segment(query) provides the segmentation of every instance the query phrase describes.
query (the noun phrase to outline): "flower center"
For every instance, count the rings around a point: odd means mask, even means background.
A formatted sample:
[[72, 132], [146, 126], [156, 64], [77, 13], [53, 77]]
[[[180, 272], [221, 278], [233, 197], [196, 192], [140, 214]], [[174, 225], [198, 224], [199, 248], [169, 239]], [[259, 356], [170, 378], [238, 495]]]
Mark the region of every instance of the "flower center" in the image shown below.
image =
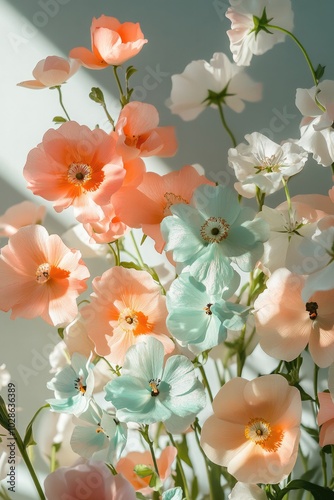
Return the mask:
[[70, 276], [70, 272], [66, 270], [53, 266], [48, 263], [44, 263], [39, 265], [35, 274], [36, 278], [36, 282], [39, 284], [44, 284], [51, 279], [59, 280], [68, 278]]
[[283, 437], [283, 432], [279, 429], [272, 429], [269, 423], [265, 419], [261, 418], [252, 418], [245, 427], [244, 433], [246, 438], [250, 440], [254, 443], [261, 446], [265, 451], [270, 452], [276, 451], [280, 447]]
[[171, 215], [170, 207], [173, 205], [184, 203], [182, 204], [188, 204], [187, 200], [186, 200], [179, 195], [174, 195], [176, 194], [169, 192], [164, 193], [164, 197], [167, 203], [166, 204], [164, 208], [163, 213], [165, 217]]
[[91, 180], [92, 176], [93, 170], [91, 166], [84, 163], [73, 163], [68, 167], [67, 177], [68, 181], [73, 184], [80, 187], [84, 185], [87, 181]]
[[50, 278], [50, 274], [51, 268], [50, 264], [46, 263], [43, 263], [38, 267], [35, 276], [36, 274], [36, 279], [37, 283], [42, 284], [46, 283]]
[[135, 311], [130, 308], [126, 308], [119, 314], [118, 321], [119, 325], [124, 331], [133, 333], [135, 335], [139, 335], [152, 332], [153, 324], [148, 322], [148, 317], [140, 311]]
[[201, 226], [200, 233], [204, 240], [210, 243], [218, 243], [227, 238], [230, 227], [226, 220], [220, 217], [211, 217], [205, 221], [205, 223]]
[[149, 385], [151, 389], [151, 396], [154, 397], [158, 396], [159, 395], [159, 391], [158, 387], [161, 381], [160, 379], [152, 379], [149, 381]]
[[307, 302], [306, 305], [306, 311], [310, 313], [309, 314], [310, 319], [314, 321], [317, 317], [318, 315], [317, 311], [318, 307], [318, 304], [315, 302]]
[[205, 306], [207, 307], [204, 307], [204, 310], [207, 315], [212, 315], [211, 307], [212, 305], [213, 304], [209, 303]]
[[256, 170], [256, 174], [258, 174], [262, 172], [268, 172], [266, 173], [274, 172], [278, 172], [282, 166], [282, 161], [283, 153], [282, 151], [278, 151], [277, 153], [272, 155], [269, 157], [266, 156], [262, 157], [259, 155], [254, 155], [256, 160], [258, 163], [257, 165], [253, 165]]
[[84, 395], [86, 391], [87, 387], [86, 385], [83, 385], [82, 380], [79, 376], [76, 380], [75, 378], [75, 388]]

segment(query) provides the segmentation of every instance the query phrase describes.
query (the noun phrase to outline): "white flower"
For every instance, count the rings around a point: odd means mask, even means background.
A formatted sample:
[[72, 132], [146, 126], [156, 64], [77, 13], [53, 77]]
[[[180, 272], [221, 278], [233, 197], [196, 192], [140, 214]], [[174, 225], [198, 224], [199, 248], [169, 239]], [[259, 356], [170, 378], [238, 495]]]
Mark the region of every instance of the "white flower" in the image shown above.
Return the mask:
[[185, 121], [193, 120], [208, 106], [217, 107], [209, 96], [213, 93], [218, 95], [220, 102], [230, 107], [233, 111], [240, 112], [243, 110], [245, 105], [243, 100], [254, 102], [260, 100], [262, 96], [262, 85], [253, 81], [244, 71], [229, 60], [225, 54], [221, 53], [215, 53], [209, 63], [204, 60], [193, 61], [187, 65], [183, 73], [172, 76], [172, 85], [171, 96], [167, 104], [173, 114], [177, 114]]
[[234, 170], [236, 177], [240, 182], [235, 184], [235, 189], [244, 197], [250, 198], [256, 196], [256, 185], [263, 193], [270, 194], [275, 192], [283, 187], [282, 180], [290, 177], [301, 171], [307, 161], [308, 153], [294, 142], [286, 141], [282, 146], [277, 144], [258, 132], [253, 133], [244, 137], [250, 145], [242, 143], [235, 148], [228, 149], [228, 160], [229, 164]]
[[[230, 49], [233, 55], [234, 61], [241, 66], [249, 66], [253, 55], [260, 55], [271, 49], [276, 43], [283, 42], [285, 38], [285, 34], [280, 31], [269, 28], [266, 30], [257, 28], [253, 15], [255, 16], [265, 24], [275, 25], [291, 32], [293, 28], [293, 14], [290, 0], [256, 0], [230, 0], [231, 7], [226, 11], [226, 17], [231, 20], [231, 30], [226, 31], [230, 41]], [[265, 19], [269, 23], [263, 22]]]
[[317, 85], [319, 86], [308, 89], [297, 89], [296, 96], [296, 105], [300, 111], [304, 116], [300, 124], [301, 138], [298, 142], [304, 149], [312, 153], [315, 160], [320, 164], [324, 166], [330, 166], [334, 161], [334, 131], [333, 127], [334, 119], [334, 81], [328, 80], [324, 80]]
[[255, 484], [249, 484], [237, 482], [228, 497], [229, 500], [267, 500], [267, 497], [265, 491]]
[[10, 375], [7, 369], [5, 364], [1, 364], [3, 365], [0, 365], [0, 391], [3, 387], [7, 386], [10, 381]]
[[258, 217], [265, 220], [270, 225], [270, 235], [268, 241], [264, 243], [264, 252], [259, 266], [265, 274], [269, 275], [277, 269], [284, 267], [291, 269], [300, 264], [300, 259], [299, 246], [304, 236], [311, 236], [315, 230], [316, 223], [311, 224], [309, 220], [303, 216], [297, 204], [293, 204], [293, 209], [290, 215], [286, 203], [274, 209], [263, 205], [261, 213], [259, 212]]

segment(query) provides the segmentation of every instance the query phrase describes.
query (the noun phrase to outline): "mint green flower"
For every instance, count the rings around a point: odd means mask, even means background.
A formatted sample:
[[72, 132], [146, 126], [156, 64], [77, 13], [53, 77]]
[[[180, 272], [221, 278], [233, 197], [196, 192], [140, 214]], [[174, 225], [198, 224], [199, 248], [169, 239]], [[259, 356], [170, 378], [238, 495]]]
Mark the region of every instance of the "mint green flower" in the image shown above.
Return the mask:
[[167, 293], [166, 302], [168, 311], [167, 326], [170, 332], [183, 346], [187, 346], [194, 354], [210, 349], [224, 341], [227, 335], [227, 329], [236, 330], [241, 330], [244, 325], [247, 318], [248, 309], [241, 305], [225, 301], [221, 296], [209, 294], [203, 284], [198, 282], [188, 273], [183, 272], [171, 285]]
[[116, 418], [115, 414], [111, 414], [101, 409], [95, 402], [91, 403], [88, 408], [80, 417], [77, 421], [78, 425], [76, 425], [73, 431], [70, 442], [72, 448], [74, 452], [87, 459], [101, 460], [108, 463], [114, 463], [118, 461], [126, 444], [127, 438], [127, 428], [125, 424], [121, 424]]
[[55, 399], [47, 400], [51, 407], [51, 411], [66, 413], [71, 413], [78, 416], [84, 412], [88, 407], [94, 388], [94, 376], [93, 371], [94, 365], [84, 356], [78, 353], [74, 353], [71, 359], [71, 364], [66, 366], [58, 372], [52, 380], [47, 383], [47, 387], [55, 392]]
[[111, 402], [117, 410], [116, 417], [122, 422], [136, 422], [140, 424], [149, 424], [159, 422], [164, 422], [167, 430], [172, 433], [179, 433], [185, 431], [194, 420], [196, 416], [204, 407], [206, 403], [206, 398], [204, 388], [197, 378], [192, 364], [185, 356], [177, 355], [168, 358], [164, 367], [164, 352], [163, 345], [157, 339], [149, 337], [145, 343], [139, 343], [129, 348], [127, 352], [121, 376], [109, 382], [105, 387], [106, 395], [105, 399]]
[[184, 267], [189, 265], [189, 272], [198, 281], [204, 284], [208, 292], [212, 294], [219, 294], [231, 287], [237, 274], [231, 263], [236, 264], [242, 271], [250, 272], [263, 254], [263, 242], [267, 240], [269, 235], [269, 229], [267, 223], [259, 218], [254, 219], [256, 213], [252, 209], [240, 206], [235, 192], [226, 187], [218, 186], [201, 185], [194, 192], [190, 205], [182, 204], [172, 205], [170, 209], [173, 215], [165, 217], [161, 224], [162, 233], [166, 243], [165, 251], [173, 251], [173, 259]]

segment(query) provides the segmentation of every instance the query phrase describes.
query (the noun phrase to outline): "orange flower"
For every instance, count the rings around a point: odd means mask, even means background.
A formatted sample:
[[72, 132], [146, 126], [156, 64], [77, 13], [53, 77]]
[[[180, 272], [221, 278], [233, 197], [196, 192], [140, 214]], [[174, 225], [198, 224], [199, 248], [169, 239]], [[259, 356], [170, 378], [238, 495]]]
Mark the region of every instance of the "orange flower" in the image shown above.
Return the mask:
[[119, 116], [116, 126], [115, 131], [119, 135], [116, 149], [118, 154], [126, 161], [130, 160], [139, 156], [144, 157], [152, 156], [169, 157], [175, 155], [177, 148], [177, 144], [174, 127], [170, 126], [164, 127], [158, 127], [159, 121], [159, 115], [157, 110], [154, 106], [150, 104], [133, 101], [124, 106]]
[[297, 459], [300, 433], [301, 407], [301, 398], [298, 390], [290, 386], [284, 377], [274, 374], [260, 377], [251, 381], [238, 377], [231, 380], [222, 387], [214, 399], [213, 404], [214, 414], [207, 419], [202, 427], [201, 442], [202, 448], [210, 460], [217, 464], [227, 467], [228, 472], [234, 476], [237, 480], [246, 483], [257, 483], [274, 484], [279, 482], [291, 472]]
[[174, 171], [162, 176], [152, 172], [148, 172], [144, 174], [142, 182], [137, 189], [131, 188], [123, 188], [116, 193], [113, 197], [113, 202], [118, 214], [122, 221], [132, 228], [138, 227], [142, 227], [143, 232], [155, 240], [155, 249], [161, 254], [165, 244], [160, 229], [160, 223], [166, 216], [171, 215], [170, 206], [181, 203], [189, 204], [195, 189], [202, 184], [207, 184], [214, 185], [214, 183], [208, 180], [204, 175], [200, 175], [194, 166], [187, 165], [178, 171]]
[[0, 309], [4, 311], [12, 310], [11, 318], [22, 317], [29, 319], [40, 316], [49, 323], [55, 325], [73, 320], [78, 311], [76, 299], [86, 288], [85, 280], [90, 276], [87, 268], [82, 261], [80, 252], [66, 247], [58, 235], [49, 235], [44, 227], [36, 224], [19, 229], [9, 240], [8, 245], [1, 249], [0, 262]]
[[80, 66], [79, 62], [75, 60], [67, 60], [61, 57], [55, 56], [48, 56], [46, 59], [39, 61], [33, 71], [34, 80], [23, 81], [16, 85], [32, 89], [42, 89], [61, 85], [77, 72]]
[[[116, 466], [117, 472], [121, 474], [131, 483], [135, 490], [140, 492], [144, 495], [148, 495], [154, 490], [148, 486], [152, 476], [144, 477], [140, 477], [135, 473], [134, 468], [137, 465], [145, 465], [154, 469], [151, 453], [148, 451], [143, 452], [130, 452], [124, 457], [120, 459]], [[163, 449], [159, 458], [157, 458], [157, 464], [160, 476], [160, 480], [163, 482], [167, 480], [171, 475], [171, 466], [177, 454], [176, 448], [172, 446], [168, 446], [164, 449]]]
[[82, 65], [90, 69], [96, 70], [105, 68], [109, 65], [120, 65], [139, 53], [146, 41], [138, 23], [127, 22], [122, 24], [116, 18], [103, 15], [97, 19], [93, 18], [91, 26], [91, 40], [92, 52], [86, 48], [82, 47], [73, 48], [70, 52], [69, 56], [80, 61]]
[[36, 224], [41, 224], [44, 218], [46, 210], [46, 207], [37, 205], [29, 201], [24, 201], [10, 207], [0, 218], [0, 237], [8, 237], [16, 233], [18, 229], [27, 225]]
[[110, 135], [99, 129], [91, 130], [85, 126], [81, 126], [75, 122], [71, 121], [63, 124], [56, 130], [51, 129], [46, 132], [41, 143], [29, 153], [23, 174], [28, 182], [28, 187], [35, 194], [54, 202], [55, 211], [60, 212], [72, 205], [74, 209], [74, 215], [81, 222], [94, 222], [103, 219], [105, 215], [101, 207], [108, 204], [111, 196], [122, 184], [125, 173], [122, 163], [121, 158], [115, 155], [115, 141]]
[[319, 444], [322, 448], [327, 445], [334, 445], [334, 404], [333, 399], [330, 393], [321, 392], [318, 395], [320, 406], [317, 418], [318, 425], [321, 426], [319, 437]]
[[174, 350], [174, 343], [169, 337], [169, 333], [166, 326], [167, 311], [164, 297], [161, 293], [160, 287], [147, 272], [115, 267], [104, 272], [102, 276], [94, 279], [92, 284], [94, 291], [91, 303], [81, 309], [82, 316], [86, 323], [88, 334], [95, 344], [97, 354], [103, 356], [113, 364], [122, 365], [126, 352], [130, 346], [143, 341], [147, 335], [157, 338], [163, 345], [166, 354]]

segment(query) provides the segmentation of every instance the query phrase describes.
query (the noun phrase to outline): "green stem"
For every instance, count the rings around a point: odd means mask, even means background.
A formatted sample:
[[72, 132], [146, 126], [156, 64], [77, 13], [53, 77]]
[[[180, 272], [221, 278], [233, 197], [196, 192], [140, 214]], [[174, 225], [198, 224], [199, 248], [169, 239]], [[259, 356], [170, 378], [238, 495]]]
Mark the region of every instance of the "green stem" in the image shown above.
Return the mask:
[[150, 451], [152, 458], [155, 471], [158, 477], [160, 477], [159, 471], [158, 467], [154, 450], [153, 441], [150, 439], [148, 429], [149, 431], [149, 426], [147, 425], [146, 424], [145, 428], [140, 431], [143, 437], [148, 444], [150, 449]]
[[316, 73], [310, 59], [304, 47], [303, 46], [295, 36], [289, 31], [281, 27], [273, 25], [268, 25], [265, 27], [272, 29], [274, 29], [283, 33], [291, 37], [295, 42], [298, 46], [302, 52], [306, 60], [312, 75], [313, 80], [316, 87], [318, 84], [318, 80], [316, 74]]
[[125, 95], [118, 75], [117, 70], [119, 66], [113, 66], [113, 70], [115, 79], [119, 90], [120, 96], [120, 102], [122, 106], [122, 109], [127, 103], [127, 99]]
[[315, 363], [314, 365], [314, 373], [313, 380], [314, 396], [317, 407], [319, 408], [318, 389], [318, 378], [319, 368]]
[[59, 101], [62, 108], [68, 121], [70, 121], [70, 118], [67, 112], [65, 107], [64, 106], [62, 98], [61, 86], [57, 86], [53, 87], [56, 88], [58, 92], [59, 97]]
[[210, 492], [210, 500], [214, 500], [213, 491], [212, 489], [211, 478], [208, 462], [207, 458], [200, 444], [200, 439], [197, 432], [199, 430], [200, 432], [200, 428], [199, 423], [195, 422], [194, 429], [196, 441], [199, 449], [204, 459], [208, 480]]
[[115, 123], [113, 119], [109, 113], [106, 106], [105, 102], [102, 102], [101, 104], [103, 108], [108, 120], [111, 124], [113, 128], [114, 131], [115, 129]]
[[201, 365], [199, 365], [199, 369], [203, 378], [204, 385], [206, 388], [208, 392], [211, 403], [212, 403], [213, 399], [212, 391], [211, 390], [206, 374], [203, 366]]
[[138, 260], [141, 266], [141, 267], [145, 268], [145, 264], [143, 260], [138, 246], [132, 230], [130, 232], [130, 236], [137, 255], [138, 256]]
[[234, 149], [237, 145], [237, 143], [235, 138], [231, 130], [227, 124], [223, 111], [223, 108], [221, 102], [218, 102], [217, 104], [219, 112], [220, 117], [223, 125], [229, 136], [232, 142]]
[[114, 256], [115, 260], [115, 265], [118, 266], [119, 266], [120, 261], [117, 254], [112, 245], [112, 243], [108, 243], [108, 245], [112, 252]]
[[[176, 457], [178, 468], [182, 479], [183, 487], [184, 492], [186, 500], [191, 500], [191, 496], [190, 495], [187, 481], [182, 463], [181, 459], [180, 458], [178, 453]], [[178, 449], [176, 444], [173, 438], [172, 434], [166, 431], [167, 434], [173, 446], [177, 449]]]
[[19, 433], [15, 427], [12, 431], [13, 434], [18, 447], [20, 451], [22, 457], [28, 469], [39, 495], [40, 500], [46, 500], [45, 496], [42, 489], [36, 474], [29, 457], [23, 442]]
[[322, 449], [320, 452], [322, 464], [323, 477], [324, 481], [324, 487], [327, 487], [328, 482], [327, 473], [327, 469], [326, 458], [325, 454]]

